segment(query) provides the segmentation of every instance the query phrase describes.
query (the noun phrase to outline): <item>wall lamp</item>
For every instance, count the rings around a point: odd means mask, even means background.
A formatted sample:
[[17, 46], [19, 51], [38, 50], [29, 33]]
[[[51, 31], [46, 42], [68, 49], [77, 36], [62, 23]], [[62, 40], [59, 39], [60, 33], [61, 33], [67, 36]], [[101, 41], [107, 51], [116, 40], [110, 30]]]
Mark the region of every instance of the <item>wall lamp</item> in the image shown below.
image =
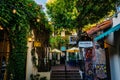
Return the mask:
[[0, 24], [0, 30], [3, 30], [3, 28]]
[[28, 41], [31, 42], [33, 41], [33, 38], [32, 37], [28, 37]]

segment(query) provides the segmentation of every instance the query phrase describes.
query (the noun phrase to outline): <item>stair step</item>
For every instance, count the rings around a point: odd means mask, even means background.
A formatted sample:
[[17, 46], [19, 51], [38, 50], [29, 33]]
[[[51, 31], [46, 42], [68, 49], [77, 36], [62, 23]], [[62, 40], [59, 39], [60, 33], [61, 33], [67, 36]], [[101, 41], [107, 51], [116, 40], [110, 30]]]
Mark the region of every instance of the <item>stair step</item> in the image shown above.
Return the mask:
[[[66, 72], [79, 72], [79, 70], [66, 70]], [[54, 72], [65, 72], [65, 70], [51, 70]]]
[[63, 73], [65, 74], [59, 74], [61, 73], [56, 74], [52, 73], [51, 75], [55, 75], [53, 76], [60, 75], [72, 75], [70, 76], [77, 75], [81, 75], [79, 73], [75, 73], [74, 75], [74, 73], [70, 74], [66, 73], [68, 74]]
[[81, 80], [81, 78], [79, 70], [65, 70], [67, 71], [63, 70], [53, 70], [52, 69], [51, 74], [50, 78], [51, 76], [50, 80]]
[[64, 74], [71, 75], [80, 75], [79, 71], [74, 71], [76, 72], [71, 71], [67, 72], [69, 71], [65, 72], [66, 71], [62, 72], [64, 71], [53, 71], [52, 70], [51, 75], [66, 75]]
[[81, 77], [79, 76], [70, 76], [72, 77], [68, 76], [55, 76], [51, 78], [65, 78], [70, 79], [68, 78], [73, 79], [77, 79], [75, 78], [81, 79]]
[[49, 80], [81, 80], [83, 79], [77, 78], [52, 78]]

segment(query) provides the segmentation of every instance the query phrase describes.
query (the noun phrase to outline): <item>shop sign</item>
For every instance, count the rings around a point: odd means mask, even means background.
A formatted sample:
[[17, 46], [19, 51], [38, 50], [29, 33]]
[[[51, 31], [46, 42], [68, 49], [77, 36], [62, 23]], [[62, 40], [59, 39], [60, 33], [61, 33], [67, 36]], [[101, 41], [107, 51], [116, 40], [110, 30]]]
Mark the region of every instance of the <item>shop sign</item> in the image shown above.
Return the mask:
[[34, 41], [34, 47], [41, 47], [41, 43], [38, 41]]
[[66, 47], [65, 46], [61, 46], [61, 51], [66, 51]]
[[93, 42], [91, 41], [79, 41], [78, 45], [79, 47], [88, 48], [93, 47]]

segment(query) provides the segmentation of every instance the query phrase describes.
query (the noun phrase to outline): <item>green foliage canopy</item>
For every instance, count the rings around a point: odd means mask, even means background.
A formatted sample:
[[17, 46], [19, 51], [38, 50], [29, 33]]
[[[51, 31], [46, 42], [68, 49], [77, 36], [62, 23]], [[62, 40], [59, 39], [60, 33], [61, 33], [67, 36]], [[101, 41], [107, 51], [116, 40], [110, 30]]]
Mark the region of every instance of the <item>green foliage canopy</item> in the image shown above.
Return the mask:
[[103, 0], [98, 0], [100, 1], [96, 0], [88, 0], [90, 1], [86, 0], [85, 1], [83, 0], [78, 0], [76, 4], [76, 7], [79, 13], [79, 14], [76, 20], [77, 20], [78, 24], [79, 22], [78, 27], [80, 27], [86, 25], [90, 23], [94, 23], [98, 21], [102, 18], [108, 15], [108, 11], [109, 12], [112, 10], [114, 10], [115, 12], [116, 8], [115, 6], [117, 2], [117, 0], [112, 1], [114, 0], [105, 0], [107, 1]]
[[69, 27], [70, 28], [74, 26], [74, 24], [73, 24], [75, 20], [77, 15], [78, 15], [77, 10], [75, 6], [75, 2], [72, 1], [74, 0], [68, 0], [70, 1], [64, 0], [55, 0], [52, 2], [50, 2], [46, 4], [47, 10], [47, 12], [49, 16], [55, 27], [60, 28], [61, 27], [68, 28]]
[[52, 22], [54, 23], [55, 27], [59, 28], [62, 27], [67, 28], [71, 28], [72, 26], [72, 28], [76, 27], [79, 28], [90, 23], [94, 23], [96, 22], [107, 15], [108, 15], [108, 11], [109, 12], [112, 10], [116, 11], [115, 10], [115, 4], [119, 1], [115, 0], [114, 1], [112, 0], [98, 0], [100, 1], [96, 0], [55, 0], [53, 1], [48, 1], [47, 6], [46, 4], [47, 10], [47, 12]]

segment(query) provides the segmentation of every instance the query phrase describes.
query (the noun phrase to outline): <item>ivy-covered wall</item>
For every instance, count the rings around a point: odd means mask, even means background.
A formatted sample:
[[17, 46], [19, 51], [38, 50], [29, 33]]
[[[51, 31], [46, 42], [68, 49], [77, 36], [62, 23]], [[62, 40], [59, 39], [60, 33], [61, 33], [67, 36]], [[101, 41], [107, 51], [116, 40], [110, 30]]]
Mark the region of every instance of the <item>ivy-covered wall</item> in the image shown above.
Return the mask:
[[[44, 31], [44, 29], [45, 28], [47, 31], [51, 31], [49, 26], [48, 21], [45, 16], [45, 14], [42, 9], [41, 5], [36, 4], [34, 0], [0, 0], [0, 26], [1, 26], [5, 29], [8, 34], [10, 42], [10, 53], [9, 60], [7, 66], [7, 79], [16, 80], [25, 80], [25, 76], [26, 62], [27, 44], [27, 37], [30, 30], [35, 28], [39, 30], [40, 31]], [[43, 24], [44, 26], [44, 28], [43, 28]], [[49, 36], [49, 33], [48, 34]]]
[[11, 44], [9, 45], [11, 45], [11, 49], [9, 61], [8, 68], [8, 78], [12, 77], [11, 74], [13, 75], [13, 80], [19, 79], [17, 80], [23, 79], [24, 80], [25, 78], [25, 74], [26, 64], [26, 60], [27, 46], [27, 37], [26, 39], [27, 31], [24, 29], [23, 29], [19, 31], [15, 30], [17, 31], [15, 31], [16, 33], [10, 36], [10, 40]]

